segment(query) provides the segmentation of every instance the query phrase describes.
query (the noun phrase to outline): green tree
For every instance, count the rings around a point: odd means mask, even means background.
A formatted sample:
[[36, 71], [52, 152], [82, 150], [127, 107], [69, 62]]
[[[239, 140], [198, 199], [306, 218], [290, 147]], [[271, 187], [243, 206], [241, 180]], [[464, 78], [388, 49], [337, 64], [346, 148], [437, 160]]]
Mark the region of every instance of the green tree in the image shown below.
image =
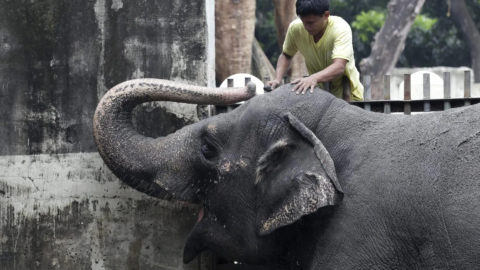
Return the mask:
[[257, 0], [256, 2], [257, 6], [256, 11], [256, 19], [255, 36], [260, 44], [260, 45], [271, 62], [273, 66], [276, 66], [277, 59], [281, 52], [281, 51], [278, 45], [278, 41], [277, 34], [275, 26], [274, 13], [274, 5], [272, 0]]
[[[356, 43], [356, 47], [369, 48], [365, 51], [358, 55], [362, 56], [370, 51], [370, 44], [376, 34], [384, 24], [386, 16], [385, 11], [373, 10], [366, 11], [368, 12], [363, 11], [359, 14], [355, 16], [355, 20], [351, 23], [353, 31], [356, 33], [357, 38]], [[428, 52], [430, 46], [426, 47], [422, 47], [429, 42], [432, 38], [431, 30], [438, 20], [437, 18], [430, 18], [427, 16], [422, 14], [417, 16], [411, 29], [407, 37], [406, 48], [411, 47], [416, 47], [410, 51], [415, 52], [423, 51]], [[398, 66], [409, 66], [409, 60], [414, 62], [413, 66], [417, 66], [421, 63], [428, 63], [424, 57], [419, 58], [414, 55], [408, 54], [408, 59], [404, 54], [402, 54]], [[362, 59], [357, 58], [357, 62]], [[408, 53], [409, 50], [404, 50]]]
[[351, 24], [352, 28], [356, 30], [361, 41], [366, 43], [373, 39], [373, 37], [380, 29], [383, 25], [385, 21], [385, 12], [381, 12], [376, 10], [371, 10], [367, 12], [363, 11], [358, 15], [356, 16], [355, 21]]

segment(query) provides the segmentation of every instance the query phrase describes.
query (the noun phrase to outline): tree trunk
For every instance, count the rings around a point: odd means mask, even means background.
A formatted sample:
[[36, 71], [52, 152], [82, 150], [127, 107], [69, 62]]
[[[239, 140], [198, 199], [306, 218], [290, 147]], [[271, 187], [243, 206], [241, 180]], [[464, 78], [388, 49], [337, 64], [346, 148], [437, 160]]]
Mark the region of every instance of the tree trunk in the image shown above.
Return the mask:
[[462, 31], [465, 42], [469, 45], [470, 53], [472, 60], [472, 66], [474, 73], [475, 82], [478, 83], [480, 82], [480, 35], [479, 31], [476, 27], [475, 23], [469, 14], [468, 9], [464, 1], [465, 0], [452, 0], [454, 1], [449, 1], [450, 5], [452, 18], [458, 28]]
[[272, 81], [275, 77], [275, 70], [268, 58], [265, 54], [263, 50], [257, 40], [254, 38], [253, 44], [252, 47], [252, 75], [253, 75], [263, 81], [264, 77], [269, 77]]
[[[295, 4], [296, 0], [274, 0], [275, 12], [275, 23], [276, 27], [279, 46], [282, 50], [286, 34], [290, 23], [297, 18], [296, 13]], [[305, 63], [304, 57], [298, 52], [293, 59], [292, 66], [287, 75], [293, 79], [300, 78], [308, 74]]]
[[252, 49], [252, 45], [254, 36], [256, 0], [215, 0], [215, 20], [216, 28], [215, 32], [216, 48], [216, 76], [217, 82], [221, 82], [231, 75], [237, 73], [251, 73]]
[[388, 5], [388, 14], [384, 25], [376, 35], [370, 56], [364, 59], [360, 63], [360, 67], [362, 75], [371, 75], [372, 99], [383, 99], [383, 77], [394, 68], [405, 46], [405, 40], [416, 17], [420, 12], [425, 0], [391, 0]]

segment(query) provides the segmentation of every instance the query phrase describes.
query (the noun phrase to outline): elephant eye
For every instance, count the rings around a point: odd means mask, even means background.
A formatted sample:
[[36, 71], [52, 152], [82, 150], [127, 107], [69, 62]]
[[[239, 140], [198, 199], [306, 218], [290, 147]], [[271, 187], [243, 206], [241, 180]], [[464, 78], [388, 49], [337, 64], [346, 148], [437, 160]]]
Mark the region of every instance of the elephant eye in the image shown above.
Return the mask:
[[199, 201], [203, 203], [205, 199], [205, 194], [200, 192], [196, 194], [197, 197]]
[[214, 146], [212, 145], [210, 140], [206, 138], [205, 139], [201, 147], [201, 151], [203, 155], [206, 159], [211, 159], [217, 156], [217, 152]]

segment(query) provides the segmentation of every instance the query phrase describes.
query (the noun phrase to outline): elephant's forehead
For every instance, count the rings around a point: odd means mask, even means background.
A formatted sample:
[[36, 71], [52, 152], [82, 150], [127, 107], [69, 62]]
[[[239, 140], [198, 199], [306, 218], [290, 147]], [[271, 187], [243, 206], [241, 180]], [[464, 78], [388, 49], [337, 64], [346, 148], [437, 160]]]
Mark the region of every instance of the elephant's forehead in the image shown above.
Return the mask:
[[228, 116], [226, 112], [225, 115], [219, 115], [206, 119], [201, 122], [203, 122], [199, 127], [208, 134], [216, 136], [224, 137], [229, 134], [231, 134], [234, 129], [235, 129], [235, 125], [238, 125], [238, 121], [234, 121], [238, 117], [234, 117]]
[[217, 124], [215, 123], [208, 123], [207, 126], [207, 131], [212, 134], [217, 134]]
[[246, 102], [231, 112], [221, 114], [211, 118], [206, 119], [205, 128], [208, 133], [219, 135], [225, 133], [231, 134], [234, 130], [238, 132], [246, 132], [258, 125], [261, 125], [277, 111], [273, 108], [279, 106], [274, 102], [270, 102], [263, 97], [259, 97]]

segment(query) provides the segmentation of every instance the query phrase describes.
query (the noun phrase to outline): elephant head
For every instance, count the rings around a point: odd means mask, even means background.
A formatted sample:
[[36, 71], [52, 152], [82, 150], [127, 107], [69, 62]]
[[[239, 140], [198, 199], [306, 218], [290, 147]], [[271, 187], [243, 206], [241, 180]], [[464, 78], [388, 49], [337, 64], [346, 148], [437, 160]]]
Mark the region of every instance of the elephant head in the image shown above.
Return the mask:
[[[222, 258], [258, 264], [262, 263], [278, 253], [277, 236], [281, 230], [289, 227], [304, 216], [311, 214], [324, 207], [337, 204], [343, 196], [331, 157], [314, 132], [326, 107], [318, 104], [330, 104], [335, 97], [327, 94], [312, 95], [316, 102], [291, 94], [287, 86], [272, 93], [249, 99], [254, 95], [254, 85], [250, 84], [244, 88], [214, 89], [195, 87], [162, 80], [150, 79], [142, 79], [125, 82], [114, 87], [102, 98], [95, 113], [94, 124], [94, 135], [101, 156], [115, 175], [137, 190], [162, 199], [171, 199], [202, 204], [198, 220], [187, 241], [184, 253], [184, 262], [188, 263], [204, 250], [211, 249]], [[163, 138], [148, 138], [136, 132], [131, 124], [131, 112], [138, 105], [145, 102], [163, 100], [189, 103], [225, 105], [248, 99], [245, 103], [229, 113], [218, 115], [188, 126]]]

